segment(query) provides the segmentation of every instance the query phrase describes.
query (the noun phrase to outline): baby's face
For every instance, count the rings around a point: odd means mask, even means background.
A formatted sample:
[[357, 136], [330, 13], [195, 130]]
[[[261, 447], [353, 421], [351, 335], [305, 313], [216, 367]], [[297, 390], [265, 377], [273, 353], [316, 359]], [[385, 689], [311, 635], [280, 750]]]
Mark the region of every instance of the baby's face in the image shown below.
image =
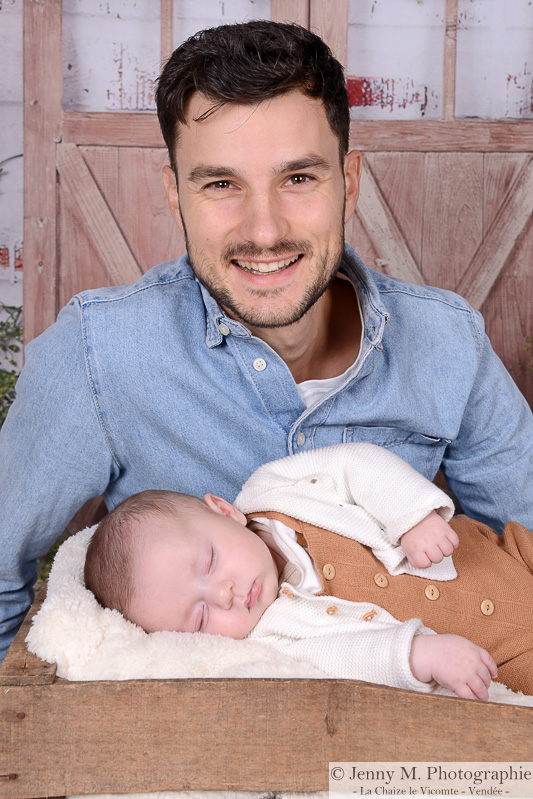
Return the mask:
[[259, 537], [246, 527], [246, 518], [232, 506], [214, 497], [211, 507], [177, 520], [169, 516], [152, 516], [145, 522], [146, 532], [134, 560], [135, 593], [130, 608], [129, 618], [148, 632], [160, 631], [203, 632], [241, 639], [252, 630], [265, 610], [276, 598], [278, 590], [278, 571], [270, 550]]

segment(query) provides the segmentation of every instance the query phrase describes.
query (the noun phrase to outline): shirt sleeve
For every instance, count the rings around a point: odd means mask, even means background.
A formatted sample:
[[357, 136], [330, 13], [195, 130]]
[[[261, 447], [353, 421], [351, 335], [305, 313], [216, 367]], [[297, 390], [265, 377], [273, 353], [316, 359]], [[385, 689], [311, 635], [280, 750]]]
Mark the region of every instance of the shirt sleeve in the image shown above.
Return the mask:
[[35, 559], [45, 554], [77, 511], [87, 500], [103, 493], [119, 467], [106, 440], [86, 365], [82, 321], [78, 300], [73, 299], [59, 316], [58, 321], [26, 347], [26, 364], [17, 382], [16, 397], [0, 433], [0, 617], [0, 659], [2, 659], [32, 600], [32, 587], [36, 579]]
[[346, 443], [303, 452], [271, 463], [259, 468], [246, 483], [236, 501], [244, 512], [253, 512], [257, 510], [278, 510], [313, 524], [343, 533], [343, 528], [354, 530], [353, 537], [361, 543], [379, 551], [396, 546], [404, 533], [435, 509], [447, 522], [453, 516], [453, 500], [394, 453], [370, 443]]
[[475, 380], [466, 403], [458, 436], [448, 446], [444, 454], [442, 469], [451, 488], [459, 500], [464, 512], [501, 532], [505, 523], [510, 520], [516, 521], [533, 530], [533, 415], [526, 400], [493, 350], [484, 330], [482, 316], [476, 312], [473, 317], [477, 323], [480, 343], [480, 358]]
[[269, 607], [249, 637], [259, 640], [296, 659], [311, 664], [333, 678], [354, 679], [428, 693], [436, 689], [436, 683], [422, 683], [413, 676], [409, 664], [411, 646], [414, 634], [435, 634], [415, 618], [401, 624], [381, 608], [371, 621], [365, 622], [357, 618], [370, 608], [362, 603], [349, 603], [333, 597], [305, 597], [294, 593], [290, 598], [282, 595]]

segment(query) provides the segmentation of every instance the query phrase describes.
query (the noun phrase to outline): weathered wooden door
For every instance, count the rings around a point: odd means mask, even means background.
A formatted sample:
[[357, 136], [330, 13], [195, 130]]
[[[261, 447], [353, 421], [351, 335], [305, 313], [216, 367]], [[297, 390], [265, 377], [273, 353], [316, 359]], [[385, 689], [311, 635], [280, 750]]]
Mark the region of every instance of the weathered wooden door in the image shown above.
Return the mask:
[[[527, 337], [533, 335], [533, 291], [531, 287], [533, 248], [531, 213], [533, 209], [533, 121], [492, 122], [454, 120], [457, 0], [445, 0], [443, 119], [432, 121], [351, 121], [351, 145], [364, 153], [364, 177], [357, 212], [347, 226], [347, 239], [370, 266], [412, 281], [431, 284], [457, 291], [484, 312], [492, 342], [530, 403], [533, 399], [533, 374], [531, 352], [525, 350]], [[54, 321], [58, 311], [76, 292], [90, 287], [131, 282], [154, 264], [181, 255], [185, 241], [168, 212], [160, 175], [166, 156], [155, 113], [90, 113], [62, 110], [61, 0], [25, 1], [25, 164], [24, 297], [25, 337], [28, 341]], [[347, 62], [348, 0], [272, 0], [272, 18], [306, 24], [323, 36], [343, 63]], [[172, 0], [161, 0], [161, 60], [172, 50]]]

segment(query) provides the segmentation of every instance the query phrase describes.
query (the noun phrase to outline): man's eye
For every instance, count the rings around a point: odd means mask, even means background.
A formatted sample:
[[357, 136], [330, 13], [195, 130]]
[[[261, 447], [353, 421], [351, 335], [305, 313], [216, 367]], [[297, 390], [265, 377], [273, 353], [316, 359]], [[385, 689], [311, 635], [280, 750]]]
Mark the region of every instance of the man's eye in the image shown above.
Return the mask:
[[234, 185], [230, 181], [226, 180], [215, 181], [207, 184], [206, 188], [212, 190], [219, 191], [226, 190], [232, 187]]
[[313, 181], [313, 177], [309, 175], [301, 174], [291, 175], [287, 182], [292, 186], [304, 185]]

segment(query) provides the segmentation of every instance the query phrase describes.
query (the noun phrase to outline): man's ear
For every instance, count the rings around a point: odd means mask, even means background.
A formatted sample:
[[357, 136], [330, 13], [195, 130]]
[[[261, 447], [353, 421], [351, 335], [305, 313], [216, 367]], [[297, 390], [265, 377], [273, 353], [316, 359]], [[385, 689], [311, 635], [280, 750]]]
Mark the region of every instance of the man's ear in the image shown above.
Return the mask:
[[162, 171], [162, 175], [164, 187], [170, 209], [173, 216], [179, 228], [183, 231], [183, 226], [180, 212], [178, 188], [175, 174], [171, 167], [165, 164]]
[[359, 195], [360, 183], [362, 171], [362, 154], [357, 150], [352, 150], [345, 156], [344, 163], [345, 191], [345, 223], [350, 218], [355, 210]]
[[209, 508], [215, 512], [227, 517], [231, 518], [244, 526], [247, 526], [247, 520], [243, 513], [240, 511], [233, 505], [222, 498], [212, 494], [208, 493], [204, 495], [204, 501]]

